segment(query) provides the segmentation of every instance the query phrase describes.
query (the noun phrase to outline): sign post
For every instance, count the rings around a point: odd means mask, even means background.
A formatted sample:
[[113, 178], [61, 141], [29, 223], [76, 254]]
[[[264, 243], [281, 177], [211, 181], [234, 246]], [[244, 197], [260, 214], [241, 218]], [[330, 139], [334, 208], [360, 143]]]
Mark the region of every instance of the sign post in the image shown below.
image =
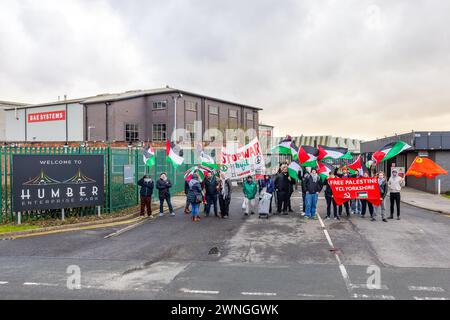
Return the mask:
[[61, 213], [61, 220], [64, 221], [65, 221], [65, 210], [66, 209], [62, 208]]

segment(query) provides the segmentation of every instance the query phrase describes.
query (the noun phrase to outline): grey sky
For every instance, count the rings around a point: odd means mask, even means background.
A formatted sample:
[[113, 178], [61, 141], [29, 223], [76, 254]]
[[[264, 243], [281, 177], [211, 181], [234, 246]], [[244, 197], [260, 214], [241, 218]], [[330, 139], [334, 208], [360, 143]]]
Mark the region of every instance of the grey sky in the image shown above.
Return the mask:
[[450, 130], [450, 2], [437, 0], [371, 1], [266, 0], [240, 1], [191, 0], [179, 1], [80, 1], [52, 0], [42, 1], [0, 0], [0, 100], [44, 102], [66, 94], [71, 98], [101, 93], [161, 87], [166, 85], [263, 107], [262, 121], [276, 126], [277, 135], [322, 134], [368, 139], [413, 130]]

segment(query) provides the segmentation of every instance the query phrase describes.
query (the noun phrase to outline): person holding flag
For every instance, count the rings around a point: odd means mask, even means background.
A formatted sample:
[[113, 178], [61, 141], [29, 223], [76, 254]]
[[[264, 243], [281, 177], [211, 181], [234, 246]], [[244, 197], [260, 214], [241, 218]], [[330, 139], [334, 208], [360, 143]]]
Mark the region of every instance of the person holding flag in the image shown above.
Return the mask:
[[283, 215], [288, 215], [288, 210], [289, 196], [292, 184], [295, 184], [295, 180], [289, 175], [289, 170], [287, 165], [283, 164], [280, 169], [281, 171], [276, 177], [274, 182], [275, 190], [277, 194], [278, 201], [277, 202], [277, 214], [283, 213]]
[[321, 180], [318, 174], [316, 169], [312, 169], [310, 176], [306, 179], [305, 183], [306, 191], [306, 203], [305, 218], [307, 219], [309, 218], [316, 219], [316, 211], [318, 199], [318, 196], [321, 191], [323, 187]]
[[272, 204], [274, 189], [274, 183], [270, 175], [266, 174], [263, 179], [259, 181], [259, 194], [265, 192], [271, 195], [273, 196], [270, 199], [269, 213], [272, 213]]

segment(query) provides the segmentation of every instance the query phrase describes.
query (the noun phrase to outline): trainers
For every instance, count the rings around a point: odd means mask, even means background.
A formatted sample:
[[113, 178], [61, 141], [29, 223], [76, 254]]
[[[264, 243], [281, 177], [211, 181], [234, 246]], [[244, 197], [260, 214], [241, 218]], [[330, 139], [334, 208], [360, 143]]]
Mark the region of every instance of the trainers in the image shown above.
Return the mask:
[[334, 218], [337, 220], [340, 220], [339, 216], [338, 216]]
[[243, 215], [247, 216], [250, 214], [246, 213]]
[[163, 217], [164, 215], [164, 213], [160, 213], [159, 216], [159, 217]]
[[171, 214], [170, 212], [170, 216], [172, 216], [172, 217], [176, 215], [173, 211]]
[[381, 220], [384, 222], [388, 222], [385, 218]]
[[304, 219], [309, 219], [309, 216], [306, 216], [305, 214]]
[[395, 219], [393, 218], [395, 217], [392, 216], [388, 217], [388, 219]]
[[365, 216], [363, 215], [361, 215], [361, 218], [365, 218]]
[[397, 220], [400, 220], [400, 217], [398, 215]]
[[327, 220], [330, 220], [330, 217], [328, 216], [323, 219]]
[[376, 221], [376, 219], [372, 217], [371, 220], [372, 221]]

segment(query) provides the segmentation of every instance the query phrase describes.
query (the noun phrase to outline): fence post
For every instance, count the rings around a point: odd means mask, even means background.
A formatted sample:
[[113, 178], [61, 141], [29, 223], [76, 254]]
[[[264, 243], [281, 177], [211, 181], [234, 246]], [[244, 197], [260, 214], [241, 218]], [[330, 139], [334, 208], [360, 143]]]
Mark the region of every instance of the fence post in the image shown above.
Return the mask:
[[[136, 205], [140, 204], [139, 203], [139, 190], [138, 181], [140, 177], [139, 176], [139, 150], [137, 149], [134, 150], [135, 156], [135, 180], [136, 198]], [[146, 170], [146, 165], [145, 167], [145, 172]], [[146, 172], [143, 173], [146, 174]]]
[[111, 146], [108, 144], [107, 150], [108, 154], [108, 212], [111, 213], [112, 211], [112, 167], [112, 153]]
[[98, 206], [97, 209], [98, 213], [98, 217], [101, 217], [101, 206]]
[[22, 224], [21, 219], [21, 212], [18, 212], [17, 220], [18, 218], [17, 223], [19, 225], [21, 225]]
[[61, 220], [64, 221], [65, 219], [65, 210], [66, 209], [62, 208], [61, 213]]

